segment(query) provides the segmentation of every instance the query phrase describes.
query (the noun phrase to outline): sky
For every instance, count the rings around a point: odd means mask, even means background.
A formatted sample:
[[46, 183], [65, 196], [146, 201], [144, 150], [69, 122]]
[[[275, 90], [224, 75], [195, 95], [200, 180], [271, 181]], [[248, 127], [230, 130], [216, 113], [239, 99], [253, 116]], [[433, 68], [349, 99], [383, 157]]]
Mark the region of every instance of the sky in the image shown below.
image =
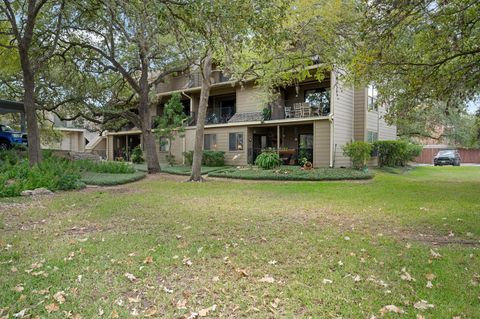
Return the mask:
[[472, 114], [476, 112], [480, 107], [480, 98], [475, 101], [472, 101], [467, 104], [467, 109], [470, 114]]

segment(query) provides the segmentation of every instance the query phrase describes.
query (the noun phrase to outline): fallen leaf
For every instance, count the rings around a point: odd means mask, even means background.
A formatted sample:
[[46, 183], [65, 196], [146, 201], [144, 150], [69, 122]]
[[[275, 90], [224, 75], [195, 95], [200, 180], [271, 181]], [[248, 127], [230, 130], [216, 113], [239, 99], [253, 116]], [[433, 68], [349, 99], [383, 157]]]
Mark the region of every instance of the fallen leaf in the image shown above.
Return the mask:
[[345, 241], [349, 241], [350, 239], [350, 237], [346, 236], [344, 238]]
[[126, 278], [132, 282], [136, 281], [137, 279], [133, 274], [129, 273], [125, 273], [124, 275]]
[[104, 310], [100, 307], [98, 310], [98, 316], [103, 316], [104, 314]]
[[156, 308], [155, 307], [152, 307], [148, 308], [145, 312], [145, 316], [147, 317], [151, 317], [157, 315], [158, 312]]
[[274, 283], [275, 281], [273, 277], [269, 275], [265, 275], [263, 278], [259, 279], [259, 282], [270, 283]]
[[399, 314], [403, 314], [405, 312], [402, 309], [394, 305], [387, 305], [380, 309], [380, 313], [383, 315], [387, 313], [391, 312]]
[[424, 319], [426, 318], [422, 315], [418, 314], [416, 315], [416, 319]]
[[58, 292], [53, 295], [54, 300], [56, 300], [59, 304], [63, 304], [66, 300], [66, 295], [64, 291], [60, 291]]
[[220, 280], [218, 276], [214, 276], [212, 279], [213, 282], [218, 282]]
[[402, 269], [403, 274], [400, 275], [402, 276], [400, 276], [402, 280], [409, 281], [416, 281], [415, 278], [414, 278], [407, 272], [405, 267], [403, 268]]
[[143, 262], [145, 264], [149, 264], [153, 263], [153, 257], [151, 256], [147, 256]]
[[138, 296], [136, 297], [128, 297], [128, 302], [131, 303], [139, 303], [141, 302], [141, 298]]
[[187, 300], [185, 299], [181, 299], [177, 301], [176, 306], [177, 309], [187, 309], [186, 306]]
[[188, 266], [192, 266], [193, 263], [192, 262], [190, 259], [191, 258], [185, 257], [184, 258], [182, 261], [183, 264]]
[[110, 318], [115, 319], [115, 318], [119, 318], [119, 316], [117, 312], [115, 311], [117, 310], [113, 310], [110, 316]]
[[12, 266], [10, 270], [12, 270], [10, 271], [14, 273], [18, 271], [18, 269], [14, 266]]
[[170, 289], [164, 286], [163, 288], [164, 292], [169, 293], [169, 294], [173, 293], [173, 289]]
[[271, 265], [276, 265], [277, 263], [277, 261], [276, 260], [272, 260], [267, 263]]
[[329, 279], [325, 279], [325, 277], [322, 281], [323, 284], [329, 284], [333, 283], [333, 281]]
[[431, 257], [436, 258], [434, 259], [438, 259], [442, 257], [441, 254], [437, 252], [432, 249], [430, 249], [430, 253]]
[[270, 303], [271, 306], [276, 309], [277, 308], [278, 308], [280, 301], [280, 299], [279, 298], [275, 298], [273, 302]]
[[55, 312], [59, 310], [59, 306], [56, 304], [54, 303], [50, 303], [52, 304], [45, 305], [45, 308], [49, 314], [50, 313]]
[[247, 277], [249, 276], [246, 270], [244, 269], [236, 269], [237, 272], [243, 277]]
[[14, 287], [13, 290], [17, 292], [22, 292], [24, 289], [24, 287], [20, 285], [18, 285]]
[[23, 309], [17, 313], [15, 313], [14, 312], [13, 317], [18, 318], [24, 318], [26, 313], [29, 310], [25, 308], [26, 309]]
[[430, 308], [434, 308], [434, 306], [433, 304], [429, 304], [427, 301], [423, 300], [421, 300], [413, 305], [414, 307], [415, 308], [421, 310], [425, 310]]
[[429, 289], [433, 288], [433, 285], [431, 281], [427, 281], [426, 288], [430, 288]]
[[430, 281], [432, 281], [437, 277], [432, 273], [430, 273], [426, 275], [426, 279]]
[[360, 282], [361, 280], [361, 276], [357, 274], [357, 276], [356, 274], [353, 278], [354, 282]]
[[199, 310], [198, 315], [198, 316], [203, 317], [204, 317], [208, 316], [210, 312], [214, 312], [215, 311], [217, 306], [215, 305], [211, 306], [211, 307]]

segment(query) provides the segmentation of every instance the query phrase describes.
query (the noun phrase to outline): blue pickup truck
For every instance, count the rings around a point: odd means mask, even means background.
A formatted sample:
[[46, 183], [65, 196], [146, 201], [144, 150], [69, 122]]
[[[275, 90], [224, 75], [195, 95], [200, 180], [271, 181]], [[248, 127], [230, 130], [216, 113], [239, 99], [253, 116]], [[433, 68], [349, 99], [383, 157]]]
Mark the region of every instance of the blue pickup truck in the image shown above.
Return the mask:
[[13, 129], [6, 125], [0, 124], [0, 151], [9, 149], [15, 145], [27, 145], [27, 136], [25, 133], [14, 131]]

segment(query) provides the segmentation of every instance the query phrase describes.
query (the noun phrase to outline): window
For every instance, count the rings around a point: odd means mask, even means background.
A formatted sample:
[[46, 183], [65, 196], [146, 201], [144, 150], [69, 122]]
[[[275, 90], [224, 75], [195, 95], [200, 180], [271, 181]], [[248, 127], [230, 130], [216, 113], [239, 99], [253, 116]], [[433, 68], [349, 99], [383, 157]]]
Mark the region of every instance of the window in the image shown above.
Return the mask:
[[204, 137], [204, 150], [213, 150], [217, 148], [216, 141], [216, 134], [205, 134]]
[[315, 109], [319, 109], [319, 115], [328, 115], [330, 112], [330, 88], [319, 88], [317, 89], [305, 90], [304, 95], [304, 101], [308, 103], [310, 107]]
[[373, 143], [374, 142], [378, 140], [378, 132], [370, 131], [369, 131], [367, 133], [367, 142]]
[[164, 137], [160, 137], [160, 151], [163, 152], [169, 152], [170, 150], [170, 142], [168, 138]]
[[239, 151], [243, 150], [243, 133], [230, 133], [229, 136], [229, 151]]
[[371, 110], [378, 111], [378, 106], [376, 102], [378, 93], [376, 87], [373, 85], [369, 85], [367, 89], [367, 104], [368, 110]]

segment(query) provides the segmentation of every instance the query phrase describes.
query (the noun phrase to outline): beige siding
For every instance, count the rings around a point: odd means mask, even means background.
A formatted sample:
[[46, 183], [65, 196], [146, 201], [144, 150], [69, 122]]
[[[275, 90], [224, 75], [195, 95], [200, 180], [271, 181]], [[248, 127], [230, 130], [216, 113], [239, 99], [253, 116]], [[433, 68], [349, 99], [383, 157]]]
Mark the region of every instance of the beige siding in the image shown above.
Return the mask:
[[354, 99], [354, 89], [343, 85], [338, 81], [337, 81], [334, 76], [332, 94], [334, 118], [334, 163], [335, 167], [347, 167], [351, 166], [350, 159], [343, 154], [343, 146], [353, 140]]
[[367, 122], [366, 129], [367, 131], [378, 132], [379, 120], [379, 112], [372, 110], [373, 111], [368, 110], [367, 113], [367, 118], [366, 116]]
[[379, 121], [379, 139], [382, 140], [396, 140], [397, 138], [397, 133], [396, 126], [394, 125], [388, 125], [384, 119], [387, 110], [383, 107], [379, 110], [381, 115]]
[[107, 138], [107, 159], [110, 160], [114, 160], [113, 137], [113, 135], [107, 135], [106, 140]]
[[314, 125], [314, 142], [313, 159], [313, 163], [314, 167], [329, 167], [330, 163], [330, 121], [325, 120], [323, 121], [315, 121], [313, 125]]
[[[172, 155], [175, 156], [175, 163], [178, 164], [182, 164], [183, 162], [183, 154], [182, 154], [184, 150], [184, 139], [185, 138], [176, 136], [174, 137], [176, 138], [172, 139], [170, 147]], [[170, 153], [165, 151], [160, 151], [160, 140], [158, 137], [156, 140], [156, 149], [160, 164], [166, 164], [167, 162], [166, 156]]]
[[354, 102], [354, 140], [359, 141], [366, 141], [366, 128], [365, 124], [366, 120], [366, 89], [362, 88], [358, 89], [356, 87], [355, 91]]
[[244, 87], [237, 87], [236, 94], [236, 110], [238, 113], [249, 112], [261, 111], [264, 105], [261, 90], [252, 86], [253, 85], [249, 85]]
[[[247, 134], [247, 129], [244, 125], [239, 127], [211, 128], [205, 128], [204, 134], [216, 134], [216, 138], [217, 146], [216, 150], [225, 152], [225, 161], [226, 165], [247, 165], [247, 145], [248, 141]], [[229, 133], [234, 133], [236, 132], [244, 134], [244, 150], [240, 151], [229, 151]], [[194, 146], [195, 136], [195, 129], [187, 129], [185, 137], [186, 139], [186, 150], [188, 151], [193, 150]]]

